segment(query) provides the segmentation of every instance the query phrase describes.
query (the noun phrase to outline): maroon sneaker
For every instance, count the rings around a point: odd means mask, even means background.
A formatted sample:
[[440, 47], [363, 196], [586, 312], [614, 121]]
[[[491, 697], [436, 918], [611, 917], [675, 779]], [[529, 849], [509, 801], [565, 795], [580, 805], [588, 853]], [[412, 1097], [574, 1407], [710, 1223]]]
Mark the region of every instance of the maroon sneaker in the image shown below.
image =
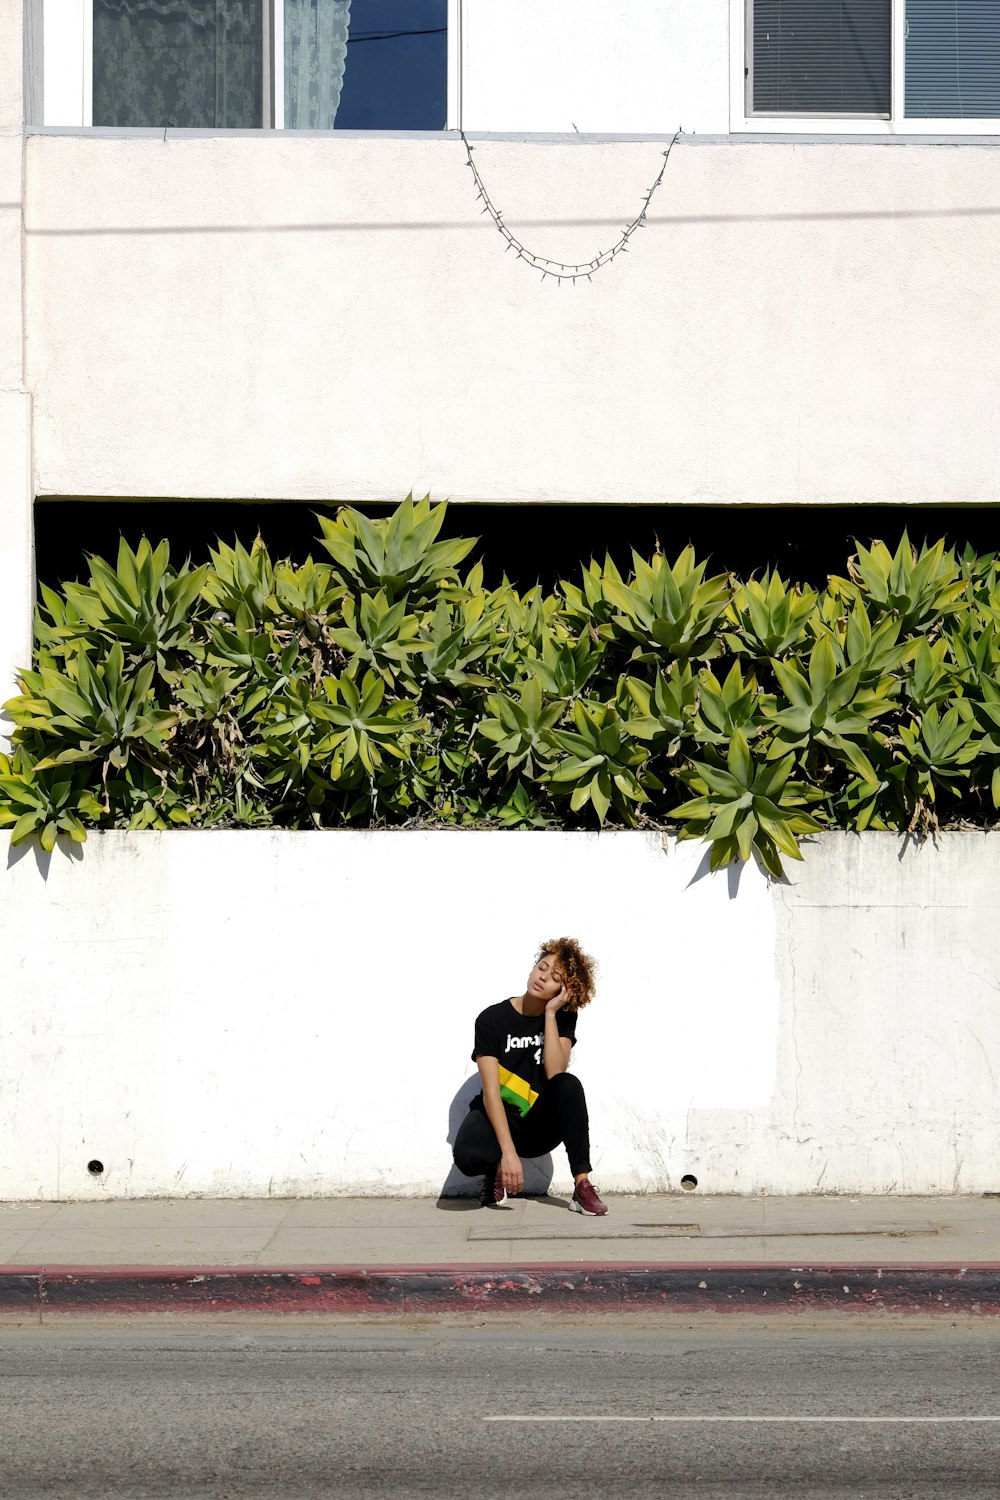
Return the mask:
[[506, 1193], [499, 1170], [494, 1173], [486, 1173], [480, 1197], [480, 1206], [498, 1206], [505, 1201]]
[[576, 1184], [570, 1206], [571, 1210], [585, 1215], [600, 1216], [607, 1214], [608, 1210], [607, 1205], [603, 1203], [589, 1179], [583, 1179]]

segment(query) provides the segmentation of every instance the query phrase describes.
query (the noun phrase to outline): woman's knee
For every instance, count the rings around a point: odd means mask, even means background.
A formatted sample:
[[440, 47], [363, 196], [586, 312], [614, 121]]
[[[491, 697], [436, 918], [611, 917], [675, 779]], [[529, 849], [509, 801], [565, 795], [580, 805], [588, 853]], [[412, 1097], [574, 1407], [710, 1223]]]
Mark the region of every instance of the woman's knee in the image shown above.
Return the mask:
[[499, 1161], [500, 1151], [495, 1134], [488, 1120], [476, 1112], [470, 1112], [459, 1128], [453, 1148], [453, 1159], [458, 1170], [468, 1176], [477, 1176], [488, 1170]]
[[484, 1172], [485, 1167], [477, 1154], [462, 1150], [457, 1142], [453, 1154], [455, 1166], [463, 1175], [472, 1177], [480, 1175]]
[[583, 1086], [578, 1077], [568, 1072], [564, 1072], [556, 1075], [548, 1081], [546, 1088], [565, 1098], [584, 1098]]

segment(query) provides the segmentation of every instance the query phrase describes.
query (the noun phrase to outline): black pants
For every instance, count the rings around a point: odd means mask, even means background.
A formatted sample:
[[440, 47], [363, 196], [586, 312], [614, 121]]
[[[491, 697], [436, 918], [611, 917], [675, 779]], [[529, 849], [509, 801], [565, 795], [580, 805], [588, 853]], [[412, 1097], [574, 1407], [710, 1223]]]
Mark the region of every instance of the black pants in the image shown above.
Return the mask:
[[[547, 1081], [527, 1116], [509, 1119], [514, 1148], [521, 1157], [535, 1157], [548, 1153], [561, 1143], [565, 1144], [572, 1174], [590, 1173], [589, 1120], [583, 1087], [575, 1076], [564, 1072]], [[493, 1173], [500, 1162], [501, 1152], [495, 1132], [484, 1110], [473, 1106], [458, 1131], [453, 1150], [455, 1164], [462, 1173], [471, 1176]]]

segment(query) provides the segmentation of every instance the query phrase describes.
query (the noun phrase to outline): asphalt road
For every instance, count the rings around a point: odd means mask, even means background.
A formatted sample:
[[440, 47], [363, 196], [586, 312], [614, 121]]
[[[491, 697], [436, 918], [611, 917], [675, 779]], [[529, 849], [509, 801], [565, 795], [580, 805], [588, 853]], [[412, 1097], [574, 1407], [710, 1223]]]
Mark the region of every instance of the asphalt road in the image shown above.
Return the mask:
[[676, 1496], [736, 1500], [741, 1496], [932, 1498], [996, 1497], [1000, 1485], [1000, 1329], [988, 1324], [903, 1329], [863, 1319], [828, 1329], [746, 1323], [638, 1328], [520, 1322], [481, 1327], [303, 1324], [286, 1319], [283, 1323], [141, 1327], [71, 1324], [0, 1328], [0, 1493], [4, 1500], [187, 1497], [290, 1500], [362, 1496]]

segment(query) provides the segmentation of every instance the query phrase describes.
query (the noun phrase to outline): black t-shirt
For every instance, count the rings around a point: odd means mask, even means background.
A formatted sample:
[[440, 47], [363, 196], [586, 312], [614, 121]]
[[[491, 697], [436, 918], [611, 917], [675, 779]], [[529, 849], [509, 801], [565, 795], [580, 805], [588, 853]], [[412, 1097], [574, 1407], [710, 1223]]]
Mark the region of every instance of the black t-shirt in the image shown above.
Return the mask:
[[[542, 1058], [544, 1039], [544, 1014], [532, 1017], [522, 1016], [508, 998], [485, 1009], [476, 1019], [473, 1062], [481, 1055], [498, 1059], [501, 1097], [508, 1115], [518, 1118], [525, 1116], [533, 1105], [546, 1079]], [[557, 1029], [560, 1036], [569, 1038], [574, 1045], [577, 1015], [563, 1008], [556, 1013]], [[472, 1102], [472, 1108], [484, 1108], [481, 1093]]]

